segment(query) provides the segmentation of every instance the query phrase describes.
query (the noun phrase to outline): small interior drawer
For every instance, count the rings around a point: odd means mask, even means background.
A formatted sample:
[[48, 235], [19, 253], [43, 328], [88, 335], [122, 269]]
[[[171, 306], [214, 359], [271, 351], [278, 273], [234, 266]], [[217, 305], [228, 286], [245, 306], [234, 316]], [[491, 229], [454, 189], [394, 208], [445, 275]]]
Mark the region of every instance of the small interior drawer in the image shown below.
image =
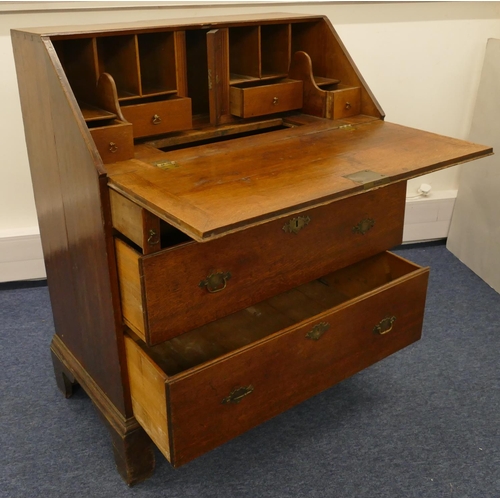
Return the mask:
[[104, 163], [111, 163], [126, 160], [134, 157], [134, 150], [133, 133], [131, 124], [122, 122], [118, 120], [112, 120], [105, 125], [89, 127], [89, 130], [98, 151]]
[[315, 280], [154, 347], [148, 347], [131, 332], [125, 338], [133, 410], [137, 419], [167, 458], [177, 467], [395, 352], [420, 338], [428, 277], [428, 270], [388, 252], [384, 252]]
[[191, 129], [192, 125], [191, 99], [186, 97], [174, 97], [166, 100], [160, 100], [147, 103], [128, 105], [122, 105], [121, 110], [123, 115], [127, 121], [133, 124], [134, 137], [143, 137], [157, 135], [170, 132]]
[[361, 111], [361, 89], [358, 87], [349, 87], [347, 88], [340, 88], [337, 90], [329, 92], [333, 97], [333, 113], [329, 114], [334, 119], [340, 119], [358, 115]]
[[175, 246], [150, 255], [144, 256], [120, 239], [115, 240], [123, 313], [125, 324], [150, 345], [154, 345], [315, 278], [401, 243], [406, 190], [404, 181], [275, 220], [204, 243], [190, 242]]
[[284, 79], [276, 83], [264, 85], [253, 82], [234, 85], [230, 87], [230, 110], [231, 114], [244, 118], [260, 116], [292, 110], [299, 109], [303, 106], [303, 81]]

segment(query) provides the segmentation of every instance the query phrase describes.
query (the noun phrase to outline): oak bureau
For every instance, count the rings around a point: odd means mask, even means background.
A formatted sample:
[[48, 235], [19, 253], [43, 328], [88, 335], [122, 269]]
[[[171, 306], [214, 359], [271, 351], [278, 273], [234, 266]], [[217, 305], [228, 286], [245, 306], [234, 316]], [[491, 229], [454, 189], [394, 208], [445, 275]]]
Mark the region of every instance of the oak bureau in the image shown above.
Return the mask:
[[129, 485], [147, 478], [154, 470], [153, 442], [174, 467], [183, 464], [421, 338], [428, 270], [386, 251], [401, 243], [407, 179], [492, 153], [491, 148], [384, 122], [382, 111], [327, 18], [277, 14], [240, 18], [172, 20], [115, 25], [13, 30], [12, 35], [29, 157], [56, 331], [51, 347], [57, 385], [68, 398], [77, 382], [88, 393], [110, 430], [118, 470]]

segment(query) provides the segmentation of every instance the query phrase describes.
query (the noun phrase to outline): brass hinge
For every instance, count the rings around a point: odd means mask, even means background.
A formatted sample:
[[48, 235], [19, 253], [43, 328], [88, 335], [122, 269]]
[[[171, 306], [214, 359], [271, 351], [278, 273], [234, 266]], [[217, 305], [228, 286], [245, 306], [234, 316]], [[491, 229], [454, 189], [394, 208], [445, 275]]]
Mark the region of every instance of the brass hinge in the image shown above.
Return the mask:
[[174, 169], [179, 167], [178, 163], [174, 161], [165, 160], [161, 160], [159, 161], [151, 162], [151, 166], [152, 165], [161, 169], [166, 170]]

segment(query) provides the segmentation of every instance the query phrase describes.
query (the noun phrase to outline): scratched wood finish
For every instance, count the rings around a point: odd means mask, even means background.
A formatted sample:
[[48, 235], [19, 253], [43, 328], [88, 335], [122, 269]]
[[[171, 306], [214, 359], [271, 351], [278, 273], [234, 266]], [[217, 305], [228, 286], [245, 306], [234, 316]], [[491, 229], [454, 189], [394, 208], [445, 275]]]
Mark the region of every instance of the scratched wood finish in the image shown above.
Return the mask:
[[141, 347], [154, 362], [170, 377], [230, 353], [270, 335], [321, 314], [352, 299], [373, 291], [391, 281], [398, 279], [415, 270], [415, 265], [404, 260], [382, 253], [289, 290], [246, 308], [195, 329], [155, 346], [148, 346], [130, 331], [127, 332]]
[[123, 369], [124, 357], [118, 289], [115, 271], [106, 181], [98, 154], [82, 120], [75, 99], [63, 91], [61, 68], [49, 41], [17, 32], [12, 33], [29, 156], [56, 332], [95, 381], [101, 386], [118, 410], [125, 415], [131, 415], [130, 401], [128, 396], [126, 374]]
[[263, 136], [241, 138], [212, 145], [165, 153], [164, 158], [178, 163], [179, 168], [168, 171], [160, 170], [140, 160], [133, 160], [126, 165], [127, 172], [121, 173], [121, 163], [109, 166], [110, 185], [174, 225], [182, 227], [193, 238], [200, 240], [232, 230], [241, 229], [265, 219], [308, 206], [361, 192], [365, 189], [364, 185], [343, 177], [364, 170], [371, 170], [385, 176], [381, 183], [389, 183], [410, 178], [490, 154], [492, 148], [380, 121], [339, 129], [326, 120], [290, 130], [273, 131]]
[[142, 249], [143, 254], [153, 253], [161, 249], [161, 232], [160, 221], [158, 218], [114, 191], [110, 191], [110, 199], [112, 222], [114, 228]]
[[109, 124], [102, 126], [89, 129], [91, 135], [102, 159], [103, 163], [110, 163], [130, 159], [134, 157], [133, 131], [131, 123], [124, 123], [114, 119], [113, 124]]
[[229, 38], [228, 29], [218, 29], [207, 32], [207, 58], [209, 85], [210, 119], [210, 123], [215, 126], [231, 120], [229, 113], [230, 109], [229, 94]]
[[286, 80], [279, 83], [271, 83], [266, 85], [252, 86], [248, 87], [246, 83], [239, 86], [232, 86], [230, 90], [230, 109], [232, 114], [245, 118], [260, 116], [302, 108], [303, 101], [302, 94], [303, 86], [301, 81], [296, 81]]
[[[124, 318], [133, 325], [135, 332], [151, 346], [305, 282], [401, 243], [403, 224], [405, 183], [399, 183], [288, 217], [202, 244], [193, 242], [142, 258], [123, 243], [117, 244], [118, 262], [131, 262], [131, 266], [119, 266], [120, 284], [123, 290], [136, 289], [140, 274], [143, 301], [138, 300], [141, 295], [137, 292], [124, 310]], [[225, 288], [213, 293], [209, 292], [210, 286], [201, 287], [200, 283], [213, 273], [230, 273]], [[363, 234], [355, 229], [359, 224], [370, 219], [374, 225]], [[292, 230], [301, 219], [307, 224], [295, 234]], [[144, 311], [147, 319], [142, 330], [136, 318], [141, 318]]]
[[384, 112], [370, 90], [329, 20], [326, 18], [320, 22], [301, 23], [292, 25], [292, 54], [298, 51], [304, 51], [311, 57], [314, 74], [319, 76], [339, 79], [342, 84], [361, 88], [361, 114], [384, 118]]
[[[325, 279], [300, 288], [308, 299], [287, 305], [274, 301], [274, 313], [269, 317], [288, 316], [290, 324], [296, 318], [294, 310], [298, 307], [313, 312], [312, 316], [249, 344], [211, 361], [200, 356], [197, 365], [168, 379], [172, 445], [170, 449], [170, 459], [174, 466], [178, 466], [217, 446], [415, 341], [420, 338], [427, 283], [428, 269], [419, 267], [390, 254], [383, 254], [371, 259], [359, 268], [355, 265], [343, 272], [343, 276], [329, 275]], [[363, 273], [371, 266], [377, 267], [376, 279], [365, 285], [357, 295], [343, 294], [342, 285], [350, 280], [365, 281], [367, 276]], [[203, 350], [206, 344], [213, 344], [218, 323], [211, 325], [211, 338], [205, 329], [200, 330], [198, 347], [194, 338], [185, 345], [187, 357], [196, 349]], [[389, 314], [396, 317], [392, 330], [384, 335], [374, 334], [374, 327]], [[222, 403], [236, 389], [251, 386], [254, 390], [237, 403]], [[306, 337], [312, 328], [320, 323], [328, 323], [329, 327], [317, 341]], [[259, 329], [260, 316], [249, 313], [246, 320], [248, 330]], [[160, 346], [150, 349], [143, 346], [143, 352], [149, 358]], [[266, 315], [266, 305], [256, 304], [255, 309]], [[199, 411], [204, 415], [203, 425], [199, 425]], [[330, 288], [341, 287], [338, 297]], [[316, 303], [317, 310], [311, 309], [310, 302]], [[224, 331], [218, 339], [228, 339]], [[274, 326], [286, 324], [283, 319]], [[177, 343], [177, 357], [181, 356]]]
[[170, 460], [170, 451], [165, 382], [167, 378], [155, 363], [151, 361], [131, 338], [126, 336], [125, 343], [133, 411], [137, 420], [148, 432], [151, 438], [166, 458]]
[[163, 133], [192, 128], [191, 105], [191, 99], [178, 97], [162, 101], [123, 106], [121, 108], [124, 118], [133, 124], [134, 137], [140, 137], [163, 134]]
[[[155, 462], [148, 437], [139, 426], [138, 419], [175, 466], [185, 462], [420, 338], [427, 270], [388, 255], [374, 257], [309, 283], [299, 284], [401, 242], [405, 179], [492, 153], [489, 148], [381, 122], [384, 114], [326, 17], [267, 14], [254, 16], [143, 22], [101, 26], [14, 30], [12, 34], [31, 168], [56, 330], [52, 344], [56, 374], [61, 389], [69, 395], [72, 381], [80, 382], [109, 424], [118, 469], [129, 485], [151, 475]], [[174, 151], [167, 149], [241, 130], [259, 132], [271, 122], [230, 116], [230, 86], [254, 96], [252, 106], [273, 114], [282, 130]], [[271, 85], [273, 99], [282, 78], [291, 78], [288, 67], [297, 52], [307, 56], [298, 76], [303, 110], [276, 115], [259, 93]], [[128, 133], [129, 160], [117, 162], [103, 153], [114, 129], [98, 130], [116, 120], [124, 122], [128, 107], [136, 138], [164, 132], [149, 143], [140, 138], [133, 147], [130, 126], [120, 128]], [[118, 238], [117, 227], [142, 242], [144, 253], [159, 250], [144, 245], [151, 224], [155, 224], [167, 249], [154, 255], [142, 255]], [[209, 272], [230, 263], [232, 274], [225, 290], [210, 295], [198, 285]], [[297, 235], [282, 232], [283, 220], [305, 214], [315, 215]], [[158, 106], [172, 106], [168, 128], [156, 126], [149, 109]], [[121, 221], [112, 227], [109, 185], [115, 202], [121, 195]], [[319, 321], [331, 326], [318, 341], [305, 337]], [[345, 176], [363, 171], [375, 172], [376, 182], [349, 180]], [[187, 328], [196, 328], [149, 349], [131, 330], [152, 344]], [[209, 74], [214, 71], [221, 88], [209, 93]], [[197, 131], [182, 132], [178, 120], [187, 120]], [[351, 231], [363, 218], [364, 236]], [[272, 231], [297, 239], [282, 243]], [[386, 335], [373, 334], [377, 322]], [[127, 229], [127, 209], [132, 223], [138, 227]], [[245, 391], [250, 385], [253, 391], [236, 404]], [[168, 171], [157, 167], [158, 160], [169, 166]], [[212, 322], [235, 308], [245, 308]], [[319, 219], [322, 232], [310, 223]], [[130, 329], [127, 346], [122, 332]], [[186, 107], [173, 110], [176, 100]], [[174, 312], [170, 324], [164, 313]], [[199, 242], [180, 243], [190, 237]], [[162, 293], [172, 299], [166, 305]]]

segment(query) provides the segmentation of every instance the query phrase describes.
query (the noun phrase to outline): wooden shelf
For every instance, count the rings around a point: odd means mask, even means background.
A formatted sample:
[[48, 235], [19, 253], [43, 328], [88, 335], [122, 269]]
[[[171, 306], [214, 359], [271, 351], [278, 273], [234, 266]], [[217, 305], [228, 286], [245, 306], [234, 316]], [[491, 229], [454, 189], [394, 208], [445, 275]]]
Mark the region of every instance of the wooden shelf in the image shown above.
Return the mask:
[[112, 113], [86, 103], [79, 103], [82, 114], [84, 118], [87, 123], [92, 122], [111, 119], [114, 119], [118, 116], [114, 113]]
[[314, 80], [317, 86], [321, 88], [325, 87], [330, 86], [336, 85], [340, 83], [340, 80], [338, 79], [327, 78], [318, 76], [313, 76]]

